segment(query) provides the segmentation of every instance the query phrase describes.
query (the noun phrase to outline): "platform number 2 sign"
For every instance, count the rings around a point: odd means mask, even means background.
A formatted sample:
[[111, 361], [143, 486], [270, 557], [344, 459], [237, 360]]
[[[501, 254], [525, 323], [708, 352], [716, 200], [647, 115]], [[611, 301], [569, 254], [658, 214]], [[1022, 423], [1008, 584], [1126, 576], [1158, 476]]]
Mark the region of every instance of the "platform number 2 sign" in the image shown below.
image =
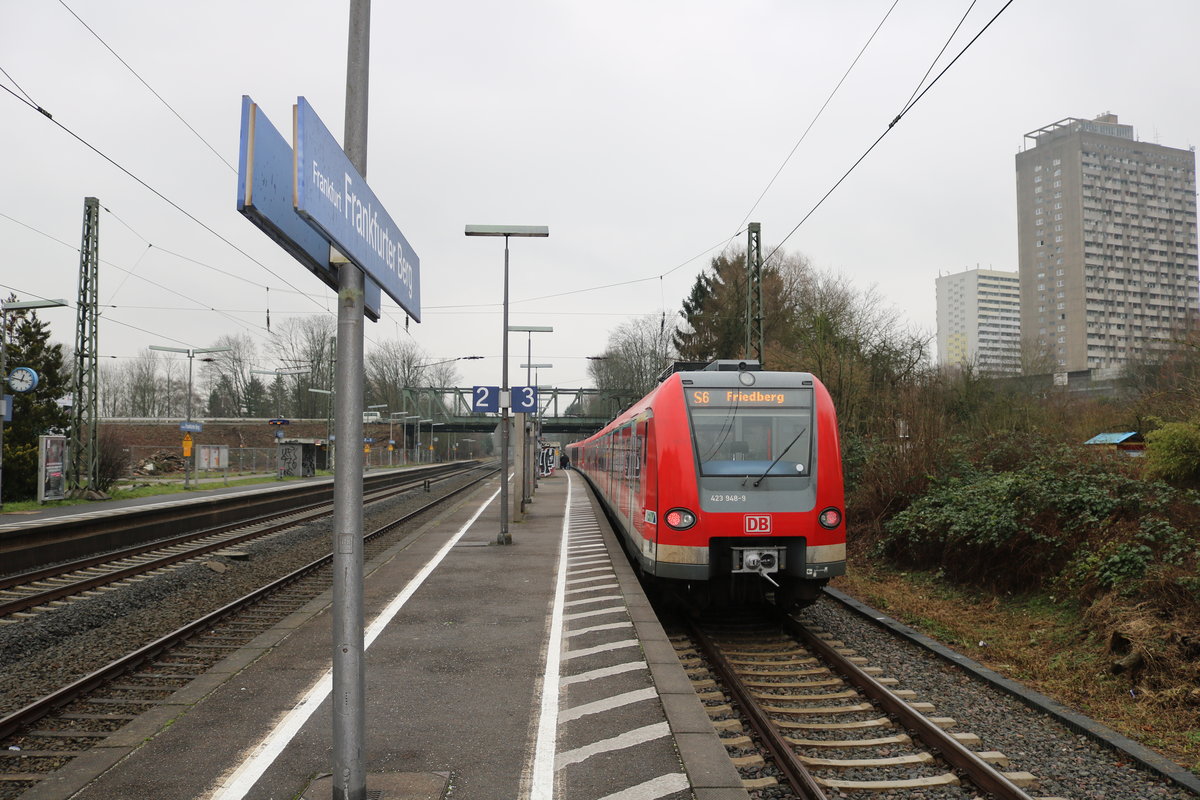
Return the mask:
[[472, 386], [473, 395], [472, 410], [477, 413], [488, 412], [495, 413], [499, 411], [499, 387], [493, 386]]

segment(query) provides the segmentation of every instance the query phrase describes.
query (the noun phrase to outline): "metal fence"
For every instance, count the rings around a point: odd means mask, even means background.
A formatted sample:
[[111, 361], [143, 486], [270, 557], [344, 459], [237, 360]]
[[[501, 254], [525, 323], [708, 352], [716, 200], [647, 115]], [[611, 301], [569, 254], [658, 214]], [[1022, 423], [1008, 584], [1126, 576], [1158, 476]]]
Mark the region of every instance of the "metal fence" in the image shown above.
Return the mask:
[[[169, 476], [182, 478], [184, 462], [181, 449], [150, 446], [129, 446], [124, 448], [129, 454], [129, 475], [142, 477]], [[228, 451], [229, 457], [228, 475], [272, 473], [276, 471], [277, 453], [275, 447], [230, 447]], [[225, 475], [225, 470], [197, 471], [197, 477]]]

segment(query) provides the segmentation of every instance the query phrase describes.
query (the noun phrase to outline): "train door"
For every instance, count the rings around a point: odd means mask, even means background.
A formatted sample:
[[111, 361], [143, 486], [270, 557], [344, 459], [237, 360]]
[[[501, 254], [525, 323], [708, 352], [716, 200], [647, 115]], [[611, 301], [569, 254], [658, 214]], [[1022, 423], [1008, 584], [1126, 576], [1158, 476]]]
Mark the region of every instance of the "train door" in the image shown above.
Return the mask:
[[624, 510], [626, 517], [629, 521], [631, 530], [638, 531], [640, 527], [637, 513], [640, 505], [641, 491], [641, 445], [636, 422], [631, 422], [627, 427], [627, 465], [626, 502]]
[[640, 533], [643, 552], [654, 549], [657, 537], [657, 530], [655, 508], [653, 499], [656, 487], [652, 486], [655, 474], [653, 467], [648, 460], [651, 450], [650, 438], [652, 417], [647, 413], [637, 419], [635, 431], [636, 453], [638, 469], [636, 489], [631, 512], [635, 529]]

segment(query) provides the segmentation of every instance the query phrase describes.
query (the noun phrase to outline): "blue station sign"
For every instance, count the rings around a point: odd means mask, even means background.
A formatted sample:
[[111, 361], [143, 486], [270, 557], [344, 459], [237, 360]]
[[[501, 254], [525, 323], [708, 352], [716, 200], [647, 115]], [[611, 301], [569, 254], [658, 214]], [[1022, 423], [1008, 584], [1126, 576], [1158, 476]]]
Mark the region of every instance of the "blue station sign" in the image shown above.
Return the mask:
[[[291, 146], [249, 96], [243, 96], [242, 103], [238, 175], [237, 210], [331, 288], [338, 290], [338, 269], [330, 264], [330, 245], [323, 235], [308, 224], [296, 213], [293, 201], [295, 161]], [[382, 292], [378, 284], [368, 278], [365, 287], [365, 308], [368, 317], [378, 321], [381, 311]]]
[[194, 433], [198, 433], [202, 432], [202, 422], [184, 421], [179, 424], [179, 429], [184, 432]]
[[421, 320], [419, 259], [396, 224], [307, 101], [300, 96], [295, 107], [295, 210], [347, 258], [356, 265], [417, 322]]

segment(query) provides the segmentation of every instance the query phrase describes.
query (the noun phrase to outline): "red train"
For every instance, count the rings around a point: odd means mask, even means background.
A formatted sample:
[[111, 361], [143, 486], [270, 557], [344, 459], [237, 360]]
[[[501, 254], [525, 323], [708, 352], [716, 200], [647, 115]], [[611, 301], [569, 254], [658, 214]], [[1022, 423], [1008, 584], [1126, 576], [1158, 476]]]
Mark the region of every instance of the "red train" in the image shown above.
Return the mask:
[[755, 361], [716, 361], [704, 366], [680, 365], [651, 392], [590, 438], [567, 446], [571, 465], [589, 480], [615, 520], [623, 542], [642, 572], [682, 595], [689, 606], [770, 600], [789, 610], [812, 603], [828, 579], [845, 571], [844, 488], [835, 410], [827, 389], [810, 373], [762, 371]]

